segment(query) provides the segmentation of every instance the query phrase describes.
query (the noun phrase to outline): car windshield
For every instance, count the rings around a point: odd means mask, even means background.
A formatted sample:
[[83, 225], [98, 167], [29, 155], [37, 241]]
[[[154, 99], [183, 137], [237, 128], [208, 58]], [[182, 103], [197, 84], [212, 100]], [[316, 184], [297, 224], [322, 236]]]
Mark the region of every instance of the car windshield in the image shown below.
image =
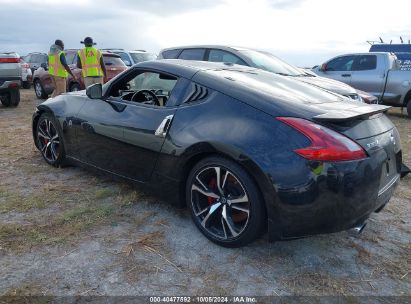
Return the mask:
[[244, 50], [239, 52], [245, 55], [254, 63], [255, 67], [271, 72], [282, 75], [287, 76], [305, 76], [301, 71], [294, 67], [281, 60], [273, 55], [267, 52], [262, 52], [250, 50]]
[[110, 65], [121, 66], [125, 66], [124, 62], [122, 61], [120, 57], [113, 56], [103, 55], [104, 64], [110, 66]]
[[155, 60], [157, 56], [155, 54], [149, 53], [130, 53], [131, 57], [133, 58], [134, 62], [138, 63], [140, 62], [152, 60]]

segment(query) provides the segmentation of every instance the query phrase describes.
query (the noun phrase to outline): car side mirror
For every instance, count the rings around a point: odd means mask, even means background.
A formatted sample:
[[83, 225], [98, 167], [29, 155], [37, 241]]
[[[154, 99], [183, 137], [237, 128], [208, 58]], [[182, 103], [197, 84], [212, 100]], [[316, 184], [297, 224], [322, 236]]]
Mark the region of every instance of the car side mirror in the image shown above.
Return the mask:
[[48, 69], [48, 64], [46, 63], [41, 63], [41, 65], [40, 65], [43, 69], [47, 71]]
[[131, 66], [131, 62], [127, 60], [124, 60], [125, 65], [127, 66]]
[[94, 84], [86, 88], [86, 95], [91, 99], [101, 99], [102, 97], [102, 84], [98, 83], [99, 84]]
[[326, 64], [322, 64], [319, 69], [320, 71], [325, 72], [327, 71], [327, 65]]

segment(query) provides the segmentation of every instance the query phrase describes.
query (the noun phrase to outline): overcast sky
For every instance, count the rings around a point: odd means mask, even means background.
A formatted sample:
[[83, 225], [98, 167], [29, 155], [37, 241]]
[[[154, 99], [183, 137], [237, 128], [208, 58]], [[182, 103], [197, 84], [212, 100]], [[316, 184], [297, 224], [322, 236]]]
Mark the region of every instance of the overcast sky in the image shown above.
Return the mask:
[[22, 55], [34, 51], [47, 52], [50, 45], [57, 38], [63, 39], [67, 48], [81, 48], [80, 42], [86, 36], [93, 37], [99, 48], [145, 49], [152, 52], [158, 53], [162, 48], [190, 44], [221, 44], [250, 47], [269, 51], [290, 63], [300, 66], [310, 66], [321, 63], [332, 56], [344, 53], [368, 51], [369, 47], [365, 40], [378, 40], [379, 36], [388, 41], [398, 42], [401, 35], [406, 43], [411, 37], [411, 0], [393, 0], [387, 1], [373, 0], [204, 0], [71, 0], [67, 1], [51, 0], [0, 0], [0, 51], [16, 51]]

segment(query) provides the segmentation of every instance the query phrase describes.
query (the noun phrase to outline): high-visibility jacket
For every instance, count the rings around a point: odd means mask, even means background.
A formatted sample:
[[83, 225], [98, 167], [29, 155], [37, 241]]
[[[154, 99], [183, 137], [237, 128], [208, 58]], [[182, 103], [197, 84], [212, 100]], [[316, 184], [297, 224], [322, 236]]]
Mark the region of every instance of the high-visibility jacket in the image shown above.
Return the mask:
[[101, 58], [102, 54], [101, 51], [93, 47], [87, 47], [78, 51], [78, 55], [79, 55], [82, 67], [82, 73], [83, 77], [102, 76], [103, 76], [103, 72], [100, 63]]
[[62, 77], [63, 78], [67, 78], [68, 74], [68, 73], [62, 64], [60, 60], [60, 55], [65, 53], [62, 51], [58, 51], [60, 52], [53, 53], [49, 53], [48, 56], [48, 73], [54, 76]]

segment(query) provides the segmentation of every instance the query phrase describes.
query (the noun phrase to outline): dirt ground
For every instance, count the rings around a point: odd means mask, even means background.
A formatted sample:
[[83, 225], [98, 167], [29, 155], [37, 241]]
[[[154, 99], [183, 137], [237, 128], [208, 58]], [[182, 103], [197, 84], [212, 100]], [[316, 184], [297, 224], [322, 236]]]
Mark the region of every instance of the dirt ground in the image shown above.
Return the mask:
[[[32, 90], [22, 90], [22, 101], [17, 109], [0, 107], [0, 295], [225, 295], [411, 295], [411, 176], [403, 179], [389, 205], [381, 212], [372, 216], [362, 234], [357, 236], [344, 232], [270, 244], [265, 237], [243, 249], [229, 249], [216, 246], [201, 235], [192, 222], [187, 211], [177, 209], [151, 195], [124, 182], [115, 181], [75, 167], [55, 168], [47, 165], [33, 145], [30, 122], [35, 106], [39, 103]], [[411, 120], [398, 109], [390, 110], [390, 116], [400, 131], [405, 162], [411, 165]]]

